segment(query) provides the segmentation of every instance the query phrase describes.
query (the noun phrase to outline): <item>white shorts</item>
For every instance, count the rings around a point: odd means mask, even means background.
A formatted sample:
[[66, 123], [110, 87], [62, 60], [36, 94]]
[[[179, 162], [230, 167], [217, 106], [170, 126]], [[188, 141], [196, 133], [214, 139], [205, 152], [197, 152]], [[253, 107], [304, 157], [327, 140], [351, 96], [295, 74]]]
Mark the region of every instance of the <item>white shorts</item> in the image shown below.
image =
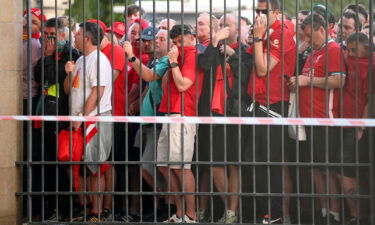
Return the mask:
[[[168, 166], [171, 168], [178, 169], [182, 168], [183, 165], [185, 169], [191, 169], [191, 163], [177, 164], [173, 164], [173, 162], [191, 162], [194, 154], [194, 147], [195, 137], [197, 129], [196, 130], [197, 124], [163, 124], [162, 130], [161, 130], [158, 142], [157, 151], [157, 162], [169, 162], [168, 164], [162, 163], [158, 163], [158, 166]], [[181, 114], [173, 114], [169, 117], [181, 117]], [[181, 146], [181, 140], [183, 140], [183, 149]], [[169, 137], [170, 143], [168, 143], [168, 135]], [[168, 132], [168, 126], [169, 128], [169, 135]]]

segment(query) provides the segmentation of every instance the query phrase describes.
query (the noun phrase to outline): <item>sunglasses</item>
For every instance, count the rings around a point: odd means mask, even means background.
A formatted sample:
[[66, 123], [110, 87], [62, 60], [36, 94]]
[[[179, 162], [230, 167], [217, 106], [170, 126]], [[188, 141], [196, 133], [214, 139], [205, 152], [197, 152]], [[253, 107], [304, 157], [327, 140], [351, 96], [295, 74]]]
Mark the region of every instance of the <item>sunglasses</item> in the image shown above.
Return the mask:
[[259, 13], [267, 15], [269, 11], [273, 11], [274, 10], [262, 9], [264, 10], [257, 9], [255, 10], [257, 14], [261, 14]]

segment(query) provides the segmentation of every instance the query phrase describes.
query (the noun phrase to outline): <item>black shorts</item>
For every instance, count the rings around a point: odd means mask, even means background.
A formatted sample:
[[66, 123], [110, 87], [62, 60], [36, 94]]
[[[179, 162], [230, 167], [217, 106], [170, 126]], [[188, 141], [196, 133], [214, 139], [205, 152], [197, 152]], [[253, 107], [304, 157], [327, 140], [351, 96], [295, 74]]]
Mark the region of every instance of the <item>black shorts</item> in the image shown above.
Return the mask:
[[[139, 124], [127, 124], [127, 129], [125, 123], [115, 123], [114, 126], [114, 160], [117, 161], [140, 161], [140, 153], [139, 148], [134, 147], [134, 141], [137, 131], [139, 128]], [[126, 136], [126, 133], [128, 133], [128, 136]]]
[[[332, 163], [337, 162], [337, 157], [338, 149], [340, 149], [340, 128], [336, 127], [312, 126], [305, 126], [306, 134], [307, 139], [301, 150], [300, 154], [306, 155], [303, 161], [317, 163]], [[326, 166], [317, 166], [323, 170], [326, 169]]]
[[339, 174], [349, 177], [356, 177], [356, 172], [358, 167], [353, 165], [345, 165], [345, 163], [368, 163], [369, 150], [368, 145], [368, 136], [366, 132], [362, 137], [361, 140], [357, 140], [357, 128], [343, 128], [342, 137], [343, 137], [342, 141], [341, 148], [337, 147], [335, 153], [332, 157], [334, 162], [340, 162], [344, 163], [341, 171], [341, 167], [334, 167], [335, 171]]
[[[238, 125], [229, 125], [225, 126], [221, 124], [214, 124], [211, 131], [210, 125], [206, 125], [202, 127], [199, 127], [198, 132], [199, 137], [198, 138], [199, 141], [198, 146], [198, 161], [203, 161], [224, 162], [234, 162], [239, 160], [238, 137]], [[212, 153], [211, 150], [211, 138], [210, 132], [212, 132]]]

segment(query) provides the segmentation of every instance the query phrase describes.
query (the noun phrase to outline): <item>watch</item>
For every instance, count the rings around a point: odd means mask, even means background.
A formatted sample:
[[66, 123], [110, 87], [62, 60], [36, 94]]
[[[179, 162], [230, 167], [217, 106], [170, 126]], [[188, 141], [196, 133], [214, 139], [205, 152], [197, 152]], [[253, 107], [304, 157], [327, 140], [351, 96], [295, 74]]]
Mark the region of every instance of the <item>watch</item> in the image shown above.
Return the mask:
[[262, 40], [262, 38], [256, 37], [255, 36], [253, 40], [256, 44], [256, 42], [261, 42]]
[[178, 63], [174, 62], [173, 62], [171, 63], [170, 64], [170, 68], [174, 68], [178, 67]]
[[134, 56], [133, 56], [127, 61], [131, 62], [135, 62], [137, 58]]

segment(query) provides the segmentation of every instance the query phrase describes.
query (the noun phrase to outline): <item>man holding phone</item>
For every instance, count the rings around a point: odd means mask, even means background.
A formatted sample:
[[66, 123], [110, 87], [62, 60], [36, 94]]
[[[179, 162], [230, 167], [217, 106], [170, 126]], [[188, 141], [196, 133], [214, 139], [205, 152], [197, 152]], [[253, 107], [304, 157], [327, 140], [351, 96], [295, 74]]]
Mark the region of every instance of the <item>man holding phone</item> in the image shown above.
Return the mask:
[[[264, 117], [286, 117], [288, 112], [289, 100], [289, 90], [286, 84], [285, 74], [289, 77], [294, 76], [296, 56], [296, 46], [293, 36], [294, 31], [289, 29], [280, 18], [281, 18], [280, 4], [278, 0], [258, 0], [256, 11], [257, 15], [254, 22], [254, 44], [247, 50], [254, 55], [255, 63], [255, 69], [250, 76], [250, 81], [248, 85], [248, 93], [261, 108], [267, 108], [262, 114], [261, 110], [256, 110], [255, 116]], [[257, 136], [255, 145], [256, 151], [256, 162], [281, 162], [282, 160], [284, 138], [282, 134], [284, 128], [281, 126], [258, 126], [256, 132]], [[263, 177], [267, 172], [267, 167], [261, 167], [256, 169], [256, 184], [257, 192], [268, 193], [268, 187], [271, 187], [270, 193], [282, 193], [283, 177], [288, 178], [288, 173], [286, 169], [283, 174], [281, 166], [270, 166], [270, 184]], [[267, 198], [260, 198], [258, 202], [261, 208], [265, 213], [262, 222], [264, 224], [289, 222], [288, 210], [283, 213], [283, 201], [281, 197], [270, 197], [270, 204], [268, 204]], [[285, 183], [291, 183], [287, 179]], [[270, 151], [272, 154], [268, 155]]]

